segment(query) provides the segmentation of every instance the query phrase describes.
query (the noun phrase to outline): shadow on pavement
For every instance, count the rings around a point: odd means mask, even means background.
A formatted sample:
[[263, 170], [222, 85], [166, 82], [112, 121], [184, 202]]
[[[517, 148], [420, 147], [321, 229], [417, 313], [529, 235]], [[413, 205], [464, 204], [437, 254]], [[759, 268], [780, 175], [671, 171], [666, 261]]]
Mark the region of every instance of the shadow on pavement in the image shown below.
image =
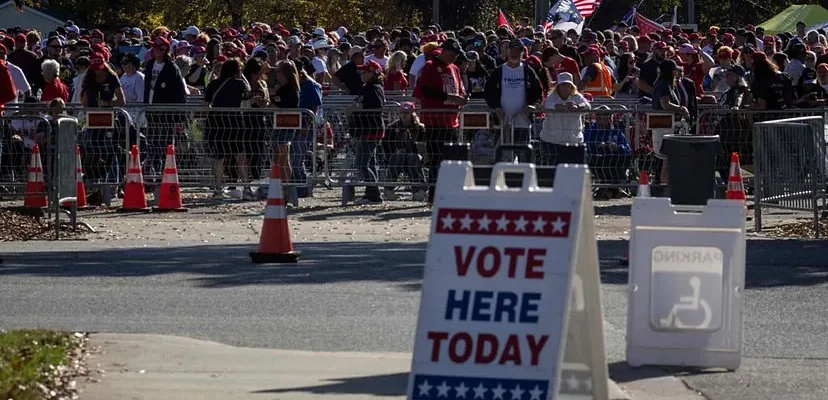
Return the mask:
[[707, 369], [691, 367], [659, 366], [652, 366], [632, 367], [624, 361], [619, 361], [608, 364], [608, 368], [610, 378], [617, 383], [622, 384], [641, 380], [664, 377], [684, 377], [691, 376], [732, 373], [720, 368], [713, 368]]
[[297, 209], [291, 209], [289, 215], [295, 215], [294, 219], [301, 221], [319, 221], [333, 219], [346, 219], [356, 217], [361, 217], [376, 221], [385, 221], [414, 218], [425, 218], [430, 217], [432, 213], [431, 209], [422, 205], [408, 206], [403, 206], [396, 204], [389, 203], [389, 205], [375, 206], [353, 206], [337, 210], [332, 210], [323, 214], [307, 215], [301, 208]]
[[291, 388], [262, 390], [253, 392], [255, 394], [274, 394], [300, 392], [318, 394], [360, 394], [378, 396], [405, 396], [408, 382], [409, 373], [392, 374], [338, 379], [330, 380], [334, 383], [311, 386]]
[[62, 277], [146, 277], [169, 274], [181, 274], [199, 286], [217, 288], [250, 285], [287, 284], [322, 284], [342, 282], [377, 281], [408, 283], [418, 282], [422, 277], [422, 267], [425, 245], [421, 243], [320, 242], [300, 244], [295, 247], [303, 253], [298, 264], [276, 264], [262, 265], [252, 264], [248, 253], [255, 249], [255, 245], [226, 245], [124, 249], [83, 252], [43, 252], [27, 254], [19, 253], [5, 257], [5, 263], [0, 266], [0, 275], [28, 275]]
[[[0, 275], [28, 275], [62, 277], [137, 277], [170, 274], [183, 274], [200, 286], [216, 288], [249, 285], [288, 284], [322, 284], [342, 282], [377, 281], [398, 283], [400, 290], [416, 291], [420, 289], [426, 245], [422, 243], [390, 242], [365, 242], [350, 241], [301, 243], [295, 246], [303, 253], [298, 264], [255, 265], [251, 263], [248, 253], [255, 249], [255, 245], [215, 245], [57, 252], [16, 253], [5, 256], [6, 263], [0, 266]], [[787, 286], [810, 286], [828, 283], [828, 257], [824, 257], [828, 243], [811, 241], [777, 240], [749, 240], [747, 252], [747, 287], [756, 289]], [[604, 284], [626, 285], [628, 281], [628, 266], [621, 264], [629, 245], [623, 240], [599, 240], [599, 251], [601, 279]]]

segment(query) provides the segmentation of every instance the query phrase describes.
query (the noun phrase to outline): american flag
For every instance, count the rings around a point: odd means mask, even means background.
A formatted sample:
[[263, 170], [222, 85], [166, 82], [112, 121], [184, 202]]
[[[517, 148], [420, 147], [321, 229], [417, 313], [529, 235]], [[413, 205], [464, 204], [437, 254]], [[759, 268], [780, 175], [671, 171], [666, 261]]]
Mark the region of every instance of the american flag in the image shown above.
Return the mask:
[[603, 0], [574, 0], [575, 6], [580, 13], [583, 18], [587, 18], [591, 16], [599, 7], [602, 1]]
[[659, 32], [665, 28], [662, 25], [654, 21], [647, 18], [636, 12], [635, 11], [634, 17], [635, 25], [639, 28], [641, 36], [645, 36], [651, 33], [655, 32]]
[[545, 30], [549, 24], [557, 24], [563, 22], [572, 22], [577, 24], [583, 21], [583, 17], [577, 8], [573, 0], [559, 0], [551, 6], [546, 17], [545, 22], [546, 23]]

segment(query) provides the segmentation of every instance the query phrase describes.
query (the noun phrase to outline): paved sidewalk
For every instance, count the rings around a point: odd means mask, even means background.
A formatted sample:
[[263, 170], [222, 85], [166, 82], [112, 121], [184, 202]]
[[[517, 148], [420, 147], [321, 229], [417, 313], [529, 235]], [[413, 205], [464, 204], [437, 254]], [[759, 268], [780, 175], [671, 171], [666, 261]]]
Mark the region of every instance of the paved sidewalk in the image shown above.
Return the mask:
[[[101, 381], [83, 383], [81, 398], [85, 400], [119, 400], [258, 399], [367, 399], [378, 397], [404, 400], [411, 355], [400, 353], [340, 353], [241, 348], [195, 339], [157, 335], [123, 334], [92, 334], [90, 342], [92, 346], [100, 346], [103, 351], [90, 357], [90, 370], [100, 370], [94, 378]], [[629, 398], [611, 381], [611, 400], [623, 400]]]

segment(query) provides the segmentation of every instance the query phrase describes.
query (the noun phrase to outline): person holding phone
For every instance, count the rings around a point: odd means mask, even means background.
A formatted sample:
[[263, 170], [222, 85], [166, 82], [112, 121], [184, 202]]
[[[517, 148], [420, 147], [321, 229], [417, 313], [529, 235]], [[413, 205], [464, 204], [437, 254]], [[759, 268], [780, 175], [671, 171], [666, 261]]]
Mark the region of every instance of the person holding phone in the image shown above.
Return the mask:
[[637, 66], [638, 58], [634, 53], [628, 52], [620, 56], [617, 66], [616, 75], [616, 84], [613, 89], [615, 98], [620, 99], [634, 99], [638, 98], [639, 92], [637, 82], [639, 78], [640, 71]]

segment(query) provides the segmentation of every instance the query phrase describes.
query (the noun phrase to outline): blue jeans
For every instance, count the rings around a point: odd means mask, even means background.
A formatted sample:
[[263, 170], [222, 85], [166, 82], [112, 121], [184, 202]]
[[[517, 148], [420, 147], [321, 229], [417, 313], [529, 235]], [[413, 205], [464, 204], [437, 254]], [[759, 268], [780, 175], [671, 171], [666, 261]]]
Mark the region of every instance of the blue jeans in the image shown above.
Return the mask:
[[307, 171], [306, 162], [308, 158], [308, 153], [311, 147], [310, 141], [313, 136], [311, 133], [297, 135], [292, 142], [290, 155], [292, 171], [291, 180], [298, 183], [303, 183], [307, 182]]
[[[356, 165], [359, 169], [364, 183], [377, 183], [379, 175], [376, 153], [379, 141], [371, 139], [358, 139], [358, 143], [356, 149]], [[379, 188], [375, 185], [371, 186], [366, 186], [365, 193], [365, 197], [374, 200], [381, 200]]]
[[515, 145], [528, 145], [530, 142], [530, 136], [531, 128], [519, 128], [515, 127], [517, 128], [513, 128], [513, 141]]
[[[423, 184], [427, 183], [423, 170], [423, 167], [419, 155], [414, 153], [397, 153], [390, 155], [388, 163], [389, 165], [389, 180], [394, 183], [401, 174], [406, 174], [410, 182], [413, 183]], [[415, 191], [422, 189], [418, 187], [412, 190]], [[394, 185], [387, 188], [393, 189]]]

